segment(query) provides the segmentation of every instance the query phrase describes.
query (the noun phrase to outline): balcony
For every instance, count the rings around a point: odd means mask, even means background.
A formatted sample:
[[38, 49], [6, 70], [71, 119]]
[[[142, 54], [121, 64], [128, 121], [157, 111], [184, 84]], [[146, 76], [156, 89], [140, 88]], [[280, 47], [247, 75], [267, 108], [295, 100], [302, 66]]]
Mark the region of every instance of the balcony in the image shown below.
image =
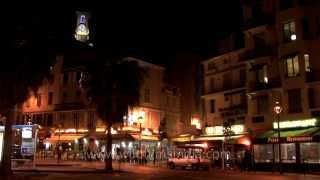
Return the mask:
[[245, 87], [245, 81], [243, 80], [239, 80], [241, 81], [234, 81], [226, 83], [223, 83], [225, 84], [221, 87], [218, 87], [212, 88], [206, 93], [208, 94], [220, 92], [226, 91], [234, 89], [243, 88]]
[[264, 45], [266, 46], [256, 47], [252, 50], [248, 50], [240, 55], [239, 57], [240, 61], [244, 61], [249, 60], [256, 59], [261, 57], [272, 56], [276, 55], [276, 50], [270, 46]]
[[270, 89], [276, 88], [281, 86], [281, 81], [280, 77], [276, 78], [273, 78], [268, 80], [268, 83], [262, 82], [250, 82], [249, 86], [249, 90], [252, 91], [256, 91]]
[[275, 17], [274, 17], [270, 15], [259, 15], [245, 21], [244, 24], [244, 28], [246, 29], [250, 29], [255, 28], [259, 26], [268, 25], [273, 25], [275, 22]]
[[320, 71], [313, 71], [309, 72], [306, 72], [305, 76], [306, 80], [306, 82], [311, 82], [320, 81]]
[[82, 103], [65, 103], [61, 104], [56, 104], [54, 108], [54, 110], [58, 111], [71, 110], [78, 110], [86, 108], [86, 106]]
[[247, 113], [247, 105], [245, 104], [240, 104], [242, 105], [237, 105], [225, 108], [220, 108], [219, 111], [223, 117], [234, 116], [242, 115]]

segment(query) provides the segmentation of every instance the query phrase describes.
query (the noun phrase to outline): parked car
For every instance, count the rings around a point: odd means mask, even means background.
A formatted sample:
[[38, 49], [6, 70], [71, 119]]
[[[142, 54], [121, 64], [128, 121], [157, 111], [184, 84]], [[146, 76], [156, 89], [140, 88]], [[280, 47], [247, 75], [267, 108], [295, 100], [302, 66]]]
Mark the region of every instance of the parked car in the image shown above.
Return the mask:
[[203, 158], [199, 157], [189, 156], [183, 157], [179, 156], [181, 157], [175, 157], [168, 159], [168, 163], [167, 163], [169, 168], [171, 169], [175, 169], [177, 167], [186, 168], [190, 168], [196, 170], [200, 168], [202, 169], [206, 169], [206, 170], [210, 168], [210, 163], [212, 162], [208, 159]]

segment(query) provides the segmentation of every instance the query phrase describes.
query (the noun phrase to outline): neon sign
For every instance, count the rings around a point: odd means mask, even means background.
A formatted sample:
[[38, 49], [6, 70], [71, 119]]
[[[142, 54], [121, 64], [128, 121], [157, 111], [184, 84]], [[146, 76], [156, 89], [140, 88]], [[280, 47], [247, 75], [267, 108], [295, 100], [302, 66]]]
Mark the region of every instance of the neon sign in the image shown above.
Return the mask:
[[[316, 118], [312, 118], [310, 119], [301, 120], [289, 121], [283, 121], [279, 123], [280, 125], [280, 129], [286, 128], [290, 128], [307, 127], [311, 127], [316, 126], [317, 122], [317, 119]], [[276, 129], [278, 129], [278, 123], [276, 122], [273, 123], [273, 128]]]

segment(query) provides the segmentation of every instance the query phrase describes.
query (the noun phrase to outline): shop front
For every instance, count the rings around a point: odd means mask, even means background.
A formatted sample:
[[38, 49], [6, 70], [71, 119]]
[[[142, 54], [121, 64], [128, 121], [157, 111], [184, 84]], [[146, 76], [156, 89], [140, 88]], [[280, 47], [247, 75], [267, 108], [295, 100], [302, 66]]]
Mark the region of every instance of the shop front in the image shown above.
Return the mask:
[[[235, 166], [236, 164], [240, 164], [244, 156], [246, 150], [250, 151], [251, 143], [251, 138], [247, 134], [245, 130], [244, 125], [232, 125], [231, 127], [232, 135], [225, 136], [224, 131], [224, 126], [218, 126], [206, 127], [204, 133], [198, 136], [190, 135], [180, 136], [173, 139], [174, 144], [178, 147], [197, 147], [202, 149], [210, 154], [215, 156], [209, 157], [212, 159], [213, 166], [221, 167], [223, 161], [225, 164], [225, 166]], [[224, 156], [224, 159], [221, 158]], [[216, 156], [217, 154], [220, 156]]]
[[266, 132], [255, 137], [254, 142], [253, 148], [254, 160], [254, 168], [261, 170], [278, 170], [279, 166], [279, 144], [280, 142], [281, 158], [281, 166], [284, 171], [312, 171], [320, 168], [320, 127], [317, 126], [317, 121], [319, 120], [313, 119], [312, 122], [316, 122], [308, 125], [304, 123], [311, 122], [309, 118], [309, 120], [299, 121], [285, 121], [280, 123], [280, 140], [278, 137], [278, 129], [276, 124], [274, 125], [274, 129]]

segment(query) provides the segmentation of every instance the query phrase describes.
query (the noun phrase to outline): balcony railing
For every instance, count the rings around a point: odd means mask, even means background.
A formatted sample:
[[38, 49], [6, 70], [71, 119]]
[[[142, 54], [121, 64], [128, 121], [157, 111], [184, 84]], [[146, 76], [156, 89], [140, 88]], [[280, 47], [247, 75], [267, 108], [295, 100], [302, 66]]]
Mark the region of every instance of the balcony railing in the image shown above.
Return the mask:
[[265, 45], [266, 46], [256, 47], [252, 50], [248, 50], [243, 53], [239, 56], [240, 61], [244, 61], [248, 60], [255, 59], [262, 57], [268, 56], [272, 56], [276, 55], [276, 50], [273, 48], [269, 46]]
[[241, 88], [245, 87], [245, 81], [243, 80], [239, 80], [241, 81], [233, 81], [229, 83], [224, 84], [224, 86], [220, 87], [211, 88], [207, 93], [209, 94], [211, 93], [215, 93], [229, 90]]
[[230, 116], [235, 116], [245, 114], [247, 113], [247, 105], [245, 104], [240, 104], [242, 105], [238, 105], [225, 108], [220, 108], [219, 111], [223, 117]]
[[280, 77], [278, 78], [273, 78], [268, 80], [268, 83], [262, 82], [250, 82], [249, 87], [250, 87], [249, 90], [251, 91], [255, 91], [269, 89], [276, 88], [281, 86], [281, 81]]
[[82, 103], [64, 103], [62, 104], [56, 104], [54, 108], [54, 109], [58, 111], [65, 110], [78, 110], [86, 108], [84, 107], [86, 106]]
[[309, 82], [320, 81], [320, 71], [313, 71], [309, 72], [306, 72], [306, 82]]

